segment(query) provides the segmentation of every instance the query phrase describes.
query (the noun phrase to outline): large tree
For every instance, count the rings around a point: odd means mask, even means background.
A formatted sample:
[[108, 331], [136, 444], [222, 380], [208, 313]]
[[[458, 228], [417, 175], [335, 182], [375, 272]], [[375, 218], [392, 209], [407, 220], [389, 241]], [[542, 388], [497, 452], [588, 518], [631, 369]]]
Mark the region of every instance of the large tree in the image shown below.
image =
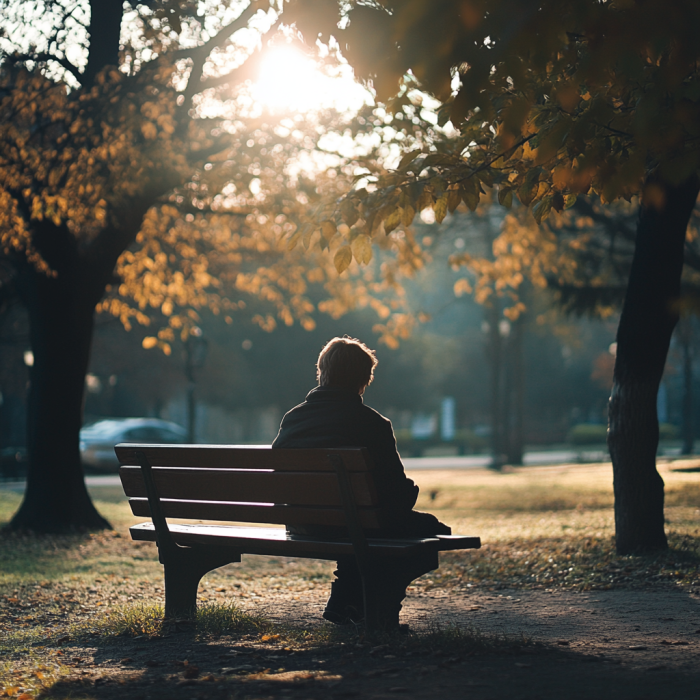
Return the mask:
[[417, 88], [439, 99], [441, 122], [453, 128], [447, 137], [407, 153], [395, 169], [368, 170], [363, 186], [326, 214], [329, 219], [346, 221], [348, 243], [410, 224], [416, 212], [432, 206], [439, 222], [462, 201], [473, 210], [486, 188], [496, 187], [499, 201], [508, 207], [516, 196], [540, 223], [552, 213], [572, 206], [579, 195], [596, 193], [604, 203], [640, 195], [641, 201], [632, 263], [618, 331], [618, 348], [609, 415], [609, 444], [613, 460], [617, 549], [620, 554], [668, 547], [663, 524], [663, 482], [654, 465], [658, 434], [656, 396], [672, 332], [678, 318], [681, 275], [687, 226], [700, 189], [700, 78], [698, 74], [700, 6], [692, 0], [669, 3], [658, 0], [464, 0], [422, 0], [406, 3], [379, 0], [339, 4], [330, 0], [299, 0], [293, 17], [310, 44], [319, 39], [337, 47], [394, 113], [411, 114]]
[[[322, 130], [312, 121], [291, 117], [286, 125], [274, 125], [234, 101], [238, 90], [255, 72], [259, 44], [278, 27], [282, 2], [121, 0], [6, 0], [2, 5], [0, 84], [0, 241], [13, 288], [28, 309], [33, 354], [28, 415], [29, 472], [24, 500], [9, 527], [39, 531], [108, 526], [92, 504], [84, 484], [79, 452], [84, 386], [96, 309], [118, 315], [127, 327], [135, 320], [146, 324], [156, 311], [165, 324], [144, 342], [168, 353], [174, 340], [187, 338], [197, 320], [197, 309], [206, 306], [225, 317], [245, 305], [246, 294], [266, 302], [269, 310], [254, 320], [269, 330], [278, 320], [313, 325], [307, 287], [315, 283], [333, 286], [326, 309], [336, 315], [352, 304], [371, 303], [368, 279], [357, 289], [324, 268], [324, 258], [279, 246], [284, 235], [301, 235], [300, 216], [321, 195], [340, 187], [341, 176], [310, 179], [299, 165], [289, 166], [300, 152], [313, 150]], [[343, 175], [338, 160], [332, 175]]]

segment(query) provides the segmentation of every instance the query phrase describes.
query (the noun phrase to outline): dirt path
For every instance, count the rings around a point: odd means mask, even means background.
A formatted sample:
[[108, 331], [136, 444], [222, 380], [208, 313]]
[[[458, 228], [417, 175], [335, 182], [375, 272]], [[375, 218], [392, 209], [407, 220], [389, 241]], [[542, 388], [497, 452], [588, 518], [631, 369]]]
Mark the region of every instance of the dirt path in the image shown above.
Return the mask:
[[[700, 672], [700, 597], [683, 591], [666, 588], [657, 590], [624, 590], [583, 592], [506, 590], [493, 593], [440, 590], [407, 597], [401, 619], [418, 631], [454, 625], [466, 628], [473, 626], [485, 633], [519, 636], [586, 656], [604, 656], [610, 660], [632, 666], [693, 670]], [[243, 606], [251, 611], [264, 611], [265, 615], [278, 622], [291, 621], [304, 625], [317, 624], [325, 602], [325, 590], [307, 591], [303, 600], [276, 601], [274, 605], [259, 604]]]
[[[185, 630], [160, 637], [112, 638], [83, 644], [69, 640], [57, 648], [45, 647], [38, 654], [63, 663], [62, 675], [47, 694], [30, 697], [58, 699], [74, 697], [98, 700], [256, 700], [267, 698], [326, 700], [330, 698], [431, 698], [487, 700], [673, 700], [700, 697], [700, 596], [667, 587], [654, 589], [577, 592], [553, 591], [414, 590], [401, 616], [418, 632], [453, 625], [477, 629], [486, 634], [528, 638], [531, 643], [498, 645], [475, 652], [446, 648], [416, 647], [400, 640], [384, 645], [369, 644], [350, 634], [344, 642], [309, 650], [291, 648], [283, 639], [264, 643], [259, 636], [196, 639]], [[301, 591], [269, 590], [239, 601], [243, 608], [281, 623], [311, 627], [327, 625], [320, 617], [328, 587], [320, 584]], [[20, 697], [20, 685], [10, 697]]]

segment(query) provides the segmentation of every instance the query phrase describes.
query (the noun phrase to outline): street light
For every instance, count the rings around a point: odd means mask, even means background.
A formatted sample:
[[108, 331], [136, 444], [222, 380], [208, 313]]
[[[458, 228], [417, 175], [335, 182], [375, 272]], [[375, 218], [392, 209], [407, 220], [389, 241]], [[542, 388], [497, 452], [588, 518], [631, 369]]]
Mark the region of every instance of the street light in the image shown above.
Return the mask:
[[207, 339], [203, 337], [203, 333], [200, 327], [194, 327], [191, 331], [185, 343], [185, 372], [188, 383], [187, 393], [188, 411], [188, 443], [195, 443], [196, 427], [196, 412], [195, 389], [196, 383], [194, 370], [203, 367], [206, 358], [208, 347], [208, 343]]

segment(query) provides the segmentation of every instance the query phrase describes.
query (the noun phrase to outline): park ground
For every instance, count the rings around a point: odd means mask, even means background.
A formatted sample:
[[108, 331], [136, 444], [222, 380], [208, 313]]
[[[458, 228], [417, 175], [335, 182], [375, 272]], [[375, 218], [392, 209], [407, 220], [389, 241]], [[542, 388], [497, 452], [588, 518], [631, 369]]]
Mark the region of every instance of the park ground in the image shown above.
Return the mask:
[[[333, 627], [320, 618], [334, 567], [329, 562], [251, 557], [207, 575], [200, 586], [198, 621], [161, 624], [163, 584], [154, 544], [130, 542], [127, 528], [135, 522], [118, 487], [92, 488], [92, 495], [115, 529], [98, 534], [40, 538], [4, 535], [0, 549], [0, 698], [179, 700], [285, 698], [463, 698], [486, 699], [611, 698], [616, 700], [697, 697], [700, 684], [700, 460], [677, 460], [659, 465], [666, 484], [666, 512], [670, 551], [662, 555], [617, 557], [614, 552], [611, 474], [610, 464], [527, 467], [499, 474], [478, 469], [411, 471], [422, 490], [418, 507], [435, 513], [458, 533], [480, 535], [485, 546], [480, 550], [445, 554], [440, 569], [413, 583], [402, 616], [411, 628], [411, 634], [367, 639], [361, 629]], [[19, 502], [19, 494], [0, 489], [0, 522], [7, 521]]]

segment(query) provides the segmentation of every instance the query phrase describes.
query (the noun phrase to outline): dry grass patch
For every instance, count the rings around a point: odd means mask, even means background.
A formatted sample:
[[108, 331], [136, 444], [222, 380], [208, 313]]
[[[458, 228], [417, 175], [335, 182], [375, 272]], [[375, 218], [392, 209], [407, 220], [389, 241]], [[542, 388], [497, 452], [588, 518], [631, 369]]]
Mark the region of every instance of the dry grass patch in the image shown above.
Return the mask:
[[504, 474], [479, 470], [455, 472], [411, 472], [421, 488], [418, 507], [432, 512], [452, 526], [454, 532], [480, 535], [485, 546], [478, 551], [443, 554], [440, 569], [418, 581], [416, 588], [485, 586], [499, 588], [570, 588], [582, 590], [649, 586], [660, 582], [700, 589], [700, 472], [675, 470], [699, 467], [700, 460], [684, 460], [660, 465], [659, 470], [666, 483], [666, 519], [670, 551], [656, 555], [619, 557], [615, 552], [611, 464], [513, 469]]

